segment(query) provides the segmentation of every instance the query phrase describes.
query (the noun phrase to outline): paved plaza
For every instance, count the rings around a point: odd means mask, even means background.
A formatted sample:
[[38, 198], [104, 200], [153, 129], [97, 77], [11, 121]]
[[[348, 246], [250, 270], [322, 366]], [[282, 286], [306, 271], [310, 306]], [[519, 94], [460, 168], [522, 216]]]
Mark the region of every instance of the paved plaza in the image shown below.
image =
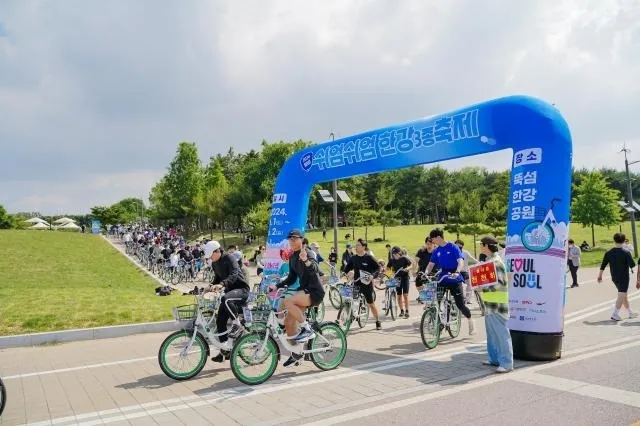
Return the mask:
[[[582, 271], [583, 284], [580, 288], [568, 290], [563, 358], [551, 363], [516, 362], [516, 371], [501, 376], [481, 364], [485, 357], [483, 318], [474, 305], [477, 335], [468, 337], [467, 323], [463, 321], [460, 337], [454, 340], [444, 337], [438, 348], [428, 351], [422, 345], [418, 329], [421, 310], [414, 300], [410, 320], [383, 321], [383, 331], [376, 331], [372, 320], [363, 330], [356, 329], [348, 335], [348, 354], [342, 366], [334, 371], [320, 372], [310, 362], [289, 370], [279, 366], [274, 376], [264, 385], [251, 387], [240, 384], [230, 371], [228, 362], [219, 364], [209, 361], [200, 375], [190, 381], [176, 382], [166, 377], [157, 364], [157, 349], [168, 333], [138, 335], [119, 338], [0, 350], [0, 372], [8, 389], [8, 405], [0, 421], [1, 425], [37, 424], [192, 425], [277, 425], [386, 424], [563, 425], [629, 425], [640, 420], [640, 318], [616, 323], [609, 320], [615, 291], [611, 283], [595, 284], [596, 269]], [[640, 308], [640, 292], [633, 291], [632, 304]], [[336, 312], [328, 307], [326, 319], [335, 319]]]

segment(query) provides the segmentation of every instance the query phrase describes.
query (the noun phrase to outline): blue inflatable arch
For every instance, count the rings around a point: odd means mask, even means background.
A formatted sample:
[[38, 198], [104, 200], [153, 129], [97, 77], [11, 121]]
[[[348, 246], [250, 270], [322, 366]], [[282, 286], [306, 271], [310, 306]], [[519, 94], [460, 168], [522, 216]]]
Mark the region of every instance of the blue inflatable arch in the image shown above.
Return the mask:
[[349, 177], [509, 149], [513, 152], [509, 207], [507, 222], [507, 268], [509, 275], [510, 327], [513, 339], [514, 355], [521, 359], [548, 360], [560, 358], [564, 320], [565, 275], [572, 164], [572, 143], [568, 125], [556, 108], [538, 99], [522, 96], [513, 96], [481, 103], [444, 114], [370, 131], [308, 148], [296, 153], [284, 164], [275, 184], [267, 248], [267, 271], [279, 267], [279, 248], [288, 247], [286, 235], [292, 228], [305, 229], [311, 190], [315, 184]]

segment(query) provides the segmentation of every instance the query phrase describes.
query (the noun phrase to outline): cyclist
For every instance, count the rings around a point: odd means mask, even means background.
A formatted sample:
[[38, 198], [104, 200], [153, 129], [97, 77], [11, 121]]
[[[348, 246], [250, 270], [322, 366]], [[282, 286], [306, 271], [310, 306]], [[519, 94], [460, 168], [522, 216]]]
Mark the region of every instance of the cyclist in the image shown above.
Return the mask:
[[[414, 264], [417, 266], [417, 271], [414, 271], [414, 275], [418, 271], [424, 271], [426, 270], [431, 258], [431, 255], [435, 247], [430, 237], [425, 238], [425, 245], [416, 252]], [[418, 295], [423, 285], [427, 278], [421, 275], [416, 275], [415, 282], [416, 289], [418, 290]], [[438, 272], [437, 266], [433, 268], [432, 272]], [[418, 296], [417, 301], [422, 304], [423, 303]]]
[[395, 245], [391, 250], [391, 268], [395, 275], [399, 280], [399, 285], [397, 288], [398, 305], [401, 310], [399, 318], [409, 319], [408, 299], [409, 289], [409, 270], [413, 262], [406, 256], [401, 248]]
[[[229, 309], [233, 310], [233, 314], [237, 316], [241, 311], [248, 297], [250, 288], [236, 261], [227, 253], [224, 253], [220, 245], [217, 241], [209, 241], [204, 247], [204, 258], [212, 261], [212, 265], [215, 275], [213, 282], [209, 287], [209, 291], [218, 291], [224, 288], [226, 294], [222, 297], [216, 321], [217, 332], [220, 333], [227, 331], [227, 323], [231, 316]], [[222, 334], [218, 338], [222, 345], [221, 349], [225, 351], [230, 351], [232, 346], [228, 339], [227, 334]], [[224, 362], [223, 354], [219, 354], [211, 360], [218, 362]], [[229, 302], [227, 307], [226, 301], [232, 299], [234, 300]]]
[[470, 282], [469, 270], [469, 266], [477, 264], [478, 260], [473, 257], [467, 250], [464, 250], [464, 242], [458, 238], [455, 242], [462, 254], [464, 259], [464, 268], [461, 272], [462, 277], [463, 275], [465, 286], [465, 300], [467, 304], [470, 304], [473, 299], [473, 289]]
[[[294, 228], [287, 235], [292, 253], [289, 259], [289, 274], [282, 282], [277, 285], [277, 288], [288, 287], [299, 281], [300, 287], [296, 293], [284, 300], [284, 304], [288, 314], [285, 319], [285, 329], [289, 340], [300, 343], [307, 341], [315, 337], [315, 334], [305, 318], [305, 310], [310, 307], [319, 305], [324, 298], [325, 292], [319, 278], [318, 271], [318, 264], [313, 255], [311, 250], [303, 246], [303, 236], [300, 230]], [[282, 365], [285, 367], [293, 366], [304, 355], [300, 353], [292, 353], [288, 360]], [[297, 332], [297, 324], [301, 325], [301, 332]], [[296, 347], [302, 349], [302, 344]]]
[[351, 243], [347, 243], [345, 251], [342, 255], [341, 262], [340, 272], [344, 272], [344, 269], [353, 255], [353, 252]]
[[446, 289], [450, 289], [452, 295], [459, 310], [469, 321], [469, 336], [475, 333], [474, 321], [471, 317], [471, 313], [464, 300], [462, 287], [463, 277], [460, 272], [464, 269], [464, 258], [458, 246], [445, 240], [443, 231], [438, 228], [431, 230], [430, 235], [431, 240], [438, 246], [431, 255], [431, 258], [426, 270], [429, 275], [437, 264], [441, 271], [438, 275], [438, 281], [444, 277], [441, 285]]
[[[359, 280], [362, 271], [369, 273], [373, 276], [379, 271], [379, 266], [375, 258], [366, 252], [367, 244], [364, 240], [358, 239], [356, 243], [356, 254], [351, 258], [344, 271], [348, 275], [350, 279]], [[366, 283], [359, 281], [357, 283], [359, 290], [364, 297], [376, 321], [376, 329], [381, 330], [381, 324], [377, 308], [374, 302], [374, 290], [372, 282]]]

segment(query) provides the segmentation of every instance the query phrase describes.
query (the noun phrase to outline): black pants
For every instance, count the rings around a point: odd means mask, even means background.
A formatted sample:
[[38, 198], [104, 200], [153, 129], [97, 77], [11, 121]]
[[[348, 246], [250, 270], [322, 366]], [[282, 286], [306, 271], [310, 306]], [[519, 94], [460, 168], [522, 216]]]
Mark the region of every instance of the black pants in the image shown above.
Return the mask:
[[463, 293], [463, 283], [457, 283], [459, 284], [442, 286], [443, 289], [450, 289], [456, 305], [462, 314], [467, 318], [471, 318], [471, 313], [468, 307], [466, 306]]
[[[232, 317], [227, 307], [226, 301], [229, 300], [228, 306], [232, 309], [234, 315], [238, 316], [247, 300], [249, 291], [248, 289], [236, 289], [228, 292], [222, 297], [220, 306], [216, 320], [217, 333], [224, 333], [227, 329], [227, 321]], [[223, 342], [227, 340], [228, 336], [225, 334], [218, 337], [219, 341]]]
[[580, 266], [574, 266], [572, 261], [568, 259], [567, 263], [571, 274], [572, 280], [572, 285], [578, 285], [577, 275], [577, 271], [579, 267]]

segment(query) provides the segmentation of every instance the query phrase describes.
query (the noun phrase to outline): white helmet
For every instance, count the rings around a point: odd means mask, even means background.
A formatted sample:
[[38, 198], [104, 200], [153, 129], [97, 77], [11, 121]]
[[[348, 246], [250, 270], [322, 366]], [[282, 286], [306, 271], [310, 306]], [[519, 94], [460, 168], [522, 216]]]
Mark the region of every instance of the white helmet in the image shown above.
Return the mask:
[[218, 241], [213, 240], [208, 242], [204, 245], [204, 256], [206, 259], [210, 258], [214, 251], [218, 250], [221, 247]]

